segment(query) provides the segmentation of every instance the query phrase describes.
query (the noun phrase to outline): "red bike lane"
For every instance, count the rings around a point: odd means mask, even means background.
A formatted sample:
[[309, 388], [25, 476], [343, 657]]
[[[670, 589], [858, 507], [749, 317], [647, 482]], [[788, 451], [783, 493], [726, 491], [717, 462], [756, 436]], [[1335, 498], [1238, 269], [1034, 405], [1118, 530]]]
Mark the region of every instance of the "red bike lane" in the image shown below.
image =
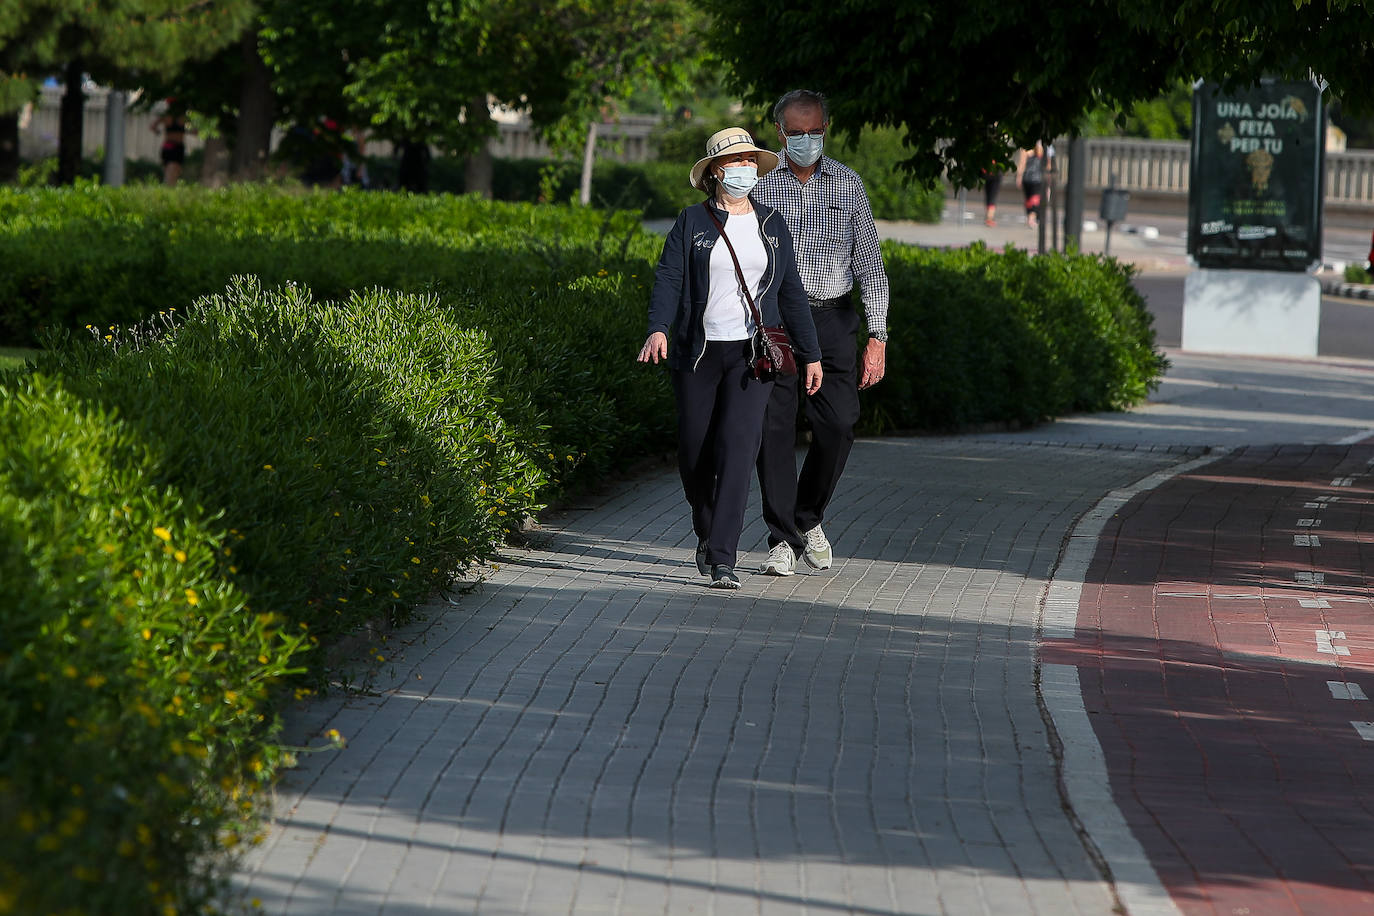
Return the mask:
[[1103, 526], [1080, 593], [1074, 638], [1045, 640], [1040, 660], [1076, 667], [1084, 708], [1101, 749], [1113, 798], [1179, 912], [1186, 914], [1374, 914], [1374, 700], [1374, 603], [1364, 570], [1374, 555], [1374, 445], [1250, 447], [1180, 474], [1132, 498]]

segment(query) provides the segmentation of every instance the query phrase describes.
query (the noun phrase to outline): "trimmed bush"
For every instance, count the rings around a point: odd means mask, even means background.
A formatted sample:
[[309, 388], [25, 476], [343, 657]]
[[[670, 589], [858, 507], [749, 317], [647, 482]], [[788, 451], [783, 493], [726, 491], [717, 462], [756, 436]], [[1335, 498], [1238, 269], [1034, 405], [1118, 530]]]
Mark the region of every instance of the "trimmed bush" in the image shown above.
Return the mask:
[[1153, 318], [1130, 281], [1135, 268], [1102, 255], [1031, 255], [1010, 247], [998, 253], [980, 244], [965, 249], [937, 250], [885, 243], [883, 247], [891, 289], [889, 370], [882, 384], [864, 394], [861, 429], [869, 434], [914, 429], [952, 430], [987, 422], [1029, 424], [1076, 411], [1119, 410], [1144, 400], [1168, 364], [1154, 349]]
[[143, 437], [102, 409], [85, 403], [54, 378], [14, 374], [0, 386], [0, 604], [0, 850], [0, 909], [6, 912], [134, 914], [195, 911], [217, 888], [216, 852], [237, 845], [254, 810], [256, 793], [279, 760], [280, 751], [270, 742], [269, 688], [288, 668], [305, 634], [255, 602], [222, 572], [234, 538], [172, 485], [150, 485], [160, 470]]
[[[567, 467], [555, 477], [560, 485], [595, 479], [642, 456], [647, 449], [661, 449], [671, 434], [672, 419], [660, 410], [668, 385], [660, 375], [647, 376], [631, 361], [642, 340], [647, 292], [661, 240], [642, 232], [634, 215], [564, 208], [493, 204], [477, 199], [354, 192], [308, 193], [241, 187], [224, 191], [148, 188], [0, 192], [0, 259], [10, 268], [0, 275], [0, 324], [14, 338], [34, 340], [36, 327], [73, 330], [87, 324], [104, 329], [136, 323], [162, 309], [182, 309], [196, 297], [217, 294], [236, 273], [252, 273], [265, 289], [296, 282], [322, 300], [348, 300], [354, 290], [382, 287], [434, 297], [458, 328], [483, 330], [503, 369], [491, 382], [507, 422], [526, 427], [549, 426], [545, 443]], [[603, 358], [607, 352], [625, 354], [624, 360]]]

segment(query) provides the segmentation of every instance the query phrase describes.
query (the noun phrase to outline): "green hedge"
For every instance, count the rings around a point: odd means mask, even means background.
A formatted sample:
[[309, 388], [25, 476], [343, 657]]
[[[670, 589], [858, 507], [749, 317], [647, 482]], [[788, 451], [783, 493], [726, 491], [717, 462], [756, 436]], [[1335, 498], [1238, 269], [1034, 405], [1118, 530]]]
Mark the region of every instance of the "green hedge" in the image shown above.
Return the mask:
[[864, 394], [861, 429], [868, 433], [924, 429], [953, 430], [988, 422], [1029, 424], [1073, 412], [1123, 409], [1144, 400], [1168, 365], [1154, 347], [1153, 317], [1131, 283], [1134, 267], [1100, 255], [1032, 255], [1011, 247], [999, 252], [978, 244], [966, 249], [926, 249], [885, 242], [883, 248], [891, 289], [889, 368], [883, 383]]
[[667, 384], [657, 376], [646, 381], [633, 362], [602, 359], [610, 346], [632, 355], [641, 341], [650, 272], [662, 241], [640, 231], [635, 215], [533, 205], [495, 205], [473, 198], [354, 192], [290, 192], [245, 186], [227, 190], [81, 188], [0, 193], [0, 332], [0, 343], [32, 344], [44, 328], [56, 330], [126, 325], [223, 290], [232, 275], [254, 275], [267, 288], [295, 282], [323, 300], [346, 300], [354, 291], [377, 287], [434, 295], [459, 326], [485, 330], [504, 370], [495, 383], [510, 421], [548, 425], [551, 450], [580, 459], [571, 480], [594, 479], [660, 445], [670, 424], [656, 410]]
[[223, 573], [238, 542], [212, 515], [198, 509], [173, 485], [154, 485], [161, 468], [143, 436], [47, 376], [14, 377], [0, 386], [0, 599], [0, 871], [0, 910], [16, 913], [144, 914], [193, 911], [216, 890], [220, 850], [234, 847], [251, 827], [255, 796], [281, 758], [270, 738], [268, 687], [288, 669], [306, 632], [290, 627]]

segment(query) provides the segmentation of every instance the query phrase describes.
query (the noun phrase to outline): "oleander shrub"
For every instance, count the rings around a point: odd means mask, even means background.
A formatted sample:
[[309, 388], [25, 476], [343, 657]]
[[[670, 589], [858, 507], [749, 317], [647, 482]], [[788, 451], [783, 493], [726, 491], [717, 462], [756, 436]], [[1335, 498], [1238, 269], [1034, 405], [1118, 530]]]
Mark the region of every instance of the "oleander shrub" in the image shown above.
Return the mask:
[[1133, 267], [1102, 255], [1031, 255], [1010, 247], [996, 252], [978, 244], [967, 249], [935, 250], [885, 243], [883, 247], [891, 289], [889, 369], [882, 384], [864, 393], [861, 428], [870, 433], [904, 429], [954, 430], [981, 423], [1029, 424], [1073, 412], [1122, 409], [1145, 399], [1168, 365], [1154, 347], [1153, 319], [1131, 281]]
[[341, 302], [318, 303], [302, 286], [265, 290], [254, 279], [238, 278], [225, 293], [196, 302], [185, 314], [56, 345], [38, 359], [39, 371], [61, 376], [68, 390], [122, 416], [152, 458], [151, 487], [173, 487], [221, 520], [231, 542], [224, 572], [262, 606], [277, 611], [325, 640], [377, 617], [400, 613], [442, 588], [466, 564], [486, 557], [506, 532], [536, 510], [551, 471], [571, 463], [551, 458], [535, 424], [508, 424], [495, 388], [496, 360], [485, 332], [462, 328], [433, 297], [364, 290]]
[[271, 740], [270, 685], [289, 671], [305, 634], [256, 602], [223, 571], [232, 542], [218, 518], [197, 506], [173, 485], [152, 485], [159, 473], [157, 454], [131, 426], [66, 389], [63, 379], [11, 372], [0, 384], [0, 714], [0, 910], [10, 913], [187, 914], [212, 897], [222, 872], [220, 851], [234, 847], [250, 829], [258, 791], [281, 757]]
[[266, 289], [294, 282], [322, 301], [347, 301], [354, 291], [380, 287], [434, 297], [460, 327], [485, 332], [501, 369], [492, 380], [505, 417], [512, 423], [547, 427], [546, 443], [560, 462], [577, 464], [556, 476], [558, 487], [592, 480], [664, 447], [673, 422], [662, 409], [667, 380], [642, 371], [631, 361], [642, 340], [648, 284], [661, 241], [643, 232], [635, 215], [408, 194], [294, 192], [268, 188], [196, 189], [77, 189], [0, 193], [0, 257], [9, 269], [0, 273], [0, 325], [10, 339], [34, 340], [42, 330], [122, 327], [222, 291], [233, 275], [252, 274]]
[[424, 292], [438, 285], [466, 291], [535, 286], [621, 268], [650, 256], [652, 241], [640, 234], [635, 214], [521, 204], [496, 204], [478, 199], [386, 193], [304, 191], [252, 186], [221, 189], [138, 187], [112, 189], [81, 185], [62, 189], [0, 189], [0, 325], [0, 346], [32, 346], [40, 329], [131, 324], [163, 310], [221, 291], [232, 275], [254, 275], [267, 287], [293, 282], [310, 287], [321, 299], [343, 299], [352, 291], [377, 286], [404, 292]]

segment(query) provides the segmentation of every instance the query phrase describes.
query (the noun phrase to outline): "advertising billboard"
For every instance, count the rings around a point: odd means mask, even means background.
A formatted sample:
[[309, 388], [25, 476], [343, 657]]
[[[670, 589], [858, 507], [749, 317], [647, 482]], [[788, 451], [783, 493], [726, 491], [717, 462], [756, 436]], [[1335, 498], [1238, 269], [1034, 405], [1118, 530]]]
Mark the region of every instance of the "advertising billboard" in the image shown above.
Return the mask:
[[1203, 82], [1195, 88], [1189, 199], [1188, 251], [1201, 267], [1301, 271], [1320, 261], [1325, 122], [1321, 89], [1313, 83], [1264, 81], [1251, 87], [1224, 94], [1218, 84]]

